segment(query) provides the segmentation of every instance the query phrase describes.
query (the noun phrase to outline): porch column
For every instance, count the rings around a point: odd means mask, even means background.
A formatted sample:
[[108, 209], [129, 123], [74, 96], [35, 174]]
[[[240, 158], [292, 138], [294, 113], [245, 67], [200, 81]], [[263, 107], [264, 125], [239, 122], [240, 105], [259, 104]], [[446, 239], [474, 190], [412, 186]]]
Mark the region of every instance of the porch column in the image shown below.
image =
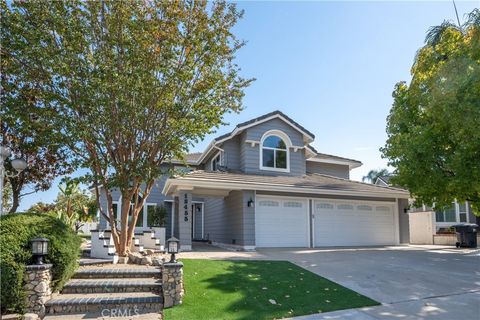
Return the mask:
[[191, 191], [185, 190], [180, 190], [178, 197], [179, 201], [178, 210], [178, 225], [180, 245], [180, 251], [190, 251], [192, 242], [192, 215], [191, 211], [192, 205], [192, 195]]

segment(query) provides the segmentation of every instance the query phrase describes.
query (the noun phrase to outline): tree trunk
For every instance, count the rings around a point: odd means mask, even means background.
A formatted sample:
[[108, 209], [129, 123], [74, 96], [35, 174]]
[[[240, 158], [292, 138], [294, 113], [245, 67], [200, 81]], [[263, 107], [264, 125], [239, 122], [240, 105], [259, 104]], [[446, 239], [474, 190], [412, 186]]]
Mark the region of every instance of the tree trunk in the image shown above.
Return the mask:
[[117, 253], [120, 257], [124, 257], [128, 255], [130, 249], [128, 246], [128, 217], [130, 209], [130, 197], [122, 195], [121, 218], [121, 225], [119, 235], [119, 247]]
[[9, 181], [12, 188], [12, 205], [8, 213], [10, 214], [15, 213], [19, 206], [20, 202], [20, 197], [21, 187], [18, 186], [20, 185], [12, 181], [13, 180], [11, 177]]

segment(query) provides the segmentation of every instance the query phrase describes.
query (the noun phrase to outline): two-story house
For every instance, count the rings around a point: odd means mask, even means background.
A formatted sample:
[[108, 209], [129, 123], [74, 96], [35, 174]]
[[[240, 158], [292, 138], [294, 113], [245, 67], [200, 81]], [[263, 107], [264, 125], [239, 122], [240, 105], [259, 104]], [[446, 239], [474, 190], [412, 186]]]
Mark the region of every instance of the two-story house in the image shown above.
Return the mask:
[[[313, 134], [280, 111], [275, 111], [235, 126], [234, 130], [213, 140], [204, 152], [187, 155], [186, 163], [190, 171], [184, 175], [160, 178], [148, 199], [138, 224], [139, 228], [149, 228], [147, 216], [154, 206], [164, 205], [168, 208], [167, 237], [174, 236], [180, 239], [182, 250], [190, 250], [192, 240], [206, 240], [240, 249], [250, 250], [259, 247], [304, 247], [390, 245], [409, 242], [407, 209], [409, 193], [401, 188], [381, 187], [349, 180], [350, 170], [363, 165], [360, 161], [319, 153], [310, 145], [314, 140]], [[114, 193], [114, 210], [120, 210], [118, 194]], [[172, 162], [164, 165], [184, 166], [185, 162]], [[102, 220], [99, 228], [108, 228], [108, 223]]]

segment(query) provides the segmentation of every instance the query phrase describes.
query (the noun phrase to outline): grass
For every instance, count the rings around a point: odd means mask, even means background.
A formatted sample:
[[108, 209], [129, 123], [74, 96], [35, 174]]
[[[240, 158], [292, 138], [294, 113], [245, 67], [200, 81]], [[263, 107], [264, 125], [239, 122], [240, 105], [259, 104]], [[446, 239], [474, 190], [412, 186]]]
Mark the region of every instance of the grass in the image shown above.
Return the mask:
[[191, 260], [183, 259], [184, 269], [185, 296], [182, 305], [164, 310], [164, 320], [171, 320], [220, 319], [224, 320], [257, 319], [276, 319], [336, 310], [378, 305], [379, 303], [286, 261], [226, 261], [204, 260]]

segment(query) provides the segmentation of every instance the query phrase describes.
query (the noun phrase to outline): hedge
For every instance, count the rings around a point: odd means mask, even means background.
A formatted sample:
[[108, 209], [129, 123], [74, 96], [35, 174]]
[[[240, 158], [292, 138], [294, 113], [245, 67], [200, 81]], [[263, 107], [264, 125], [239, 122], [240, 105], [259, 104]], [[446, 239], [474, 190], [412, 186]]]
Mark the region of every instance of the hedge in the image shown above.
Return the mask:
[[23, 312], [25, 305], [25, 294], [22, 290], [25, 265], [33, 263], [30, 240], [37, 237], [45, 237], [50, 240], [48, 254], [45, 260], [53, 265], [52, 270], [52, 282], [53, 290], [59, 290], [72, 275], [77, 267], [77, 259], [80, 253], [81, 238], [74, 233], [67, 225], [57, 218], [47, 214], [40, 214], [24, 213], [7, 215], [0, 218], [0, 247], [1, 291], [1, 313], [14, 312]]

